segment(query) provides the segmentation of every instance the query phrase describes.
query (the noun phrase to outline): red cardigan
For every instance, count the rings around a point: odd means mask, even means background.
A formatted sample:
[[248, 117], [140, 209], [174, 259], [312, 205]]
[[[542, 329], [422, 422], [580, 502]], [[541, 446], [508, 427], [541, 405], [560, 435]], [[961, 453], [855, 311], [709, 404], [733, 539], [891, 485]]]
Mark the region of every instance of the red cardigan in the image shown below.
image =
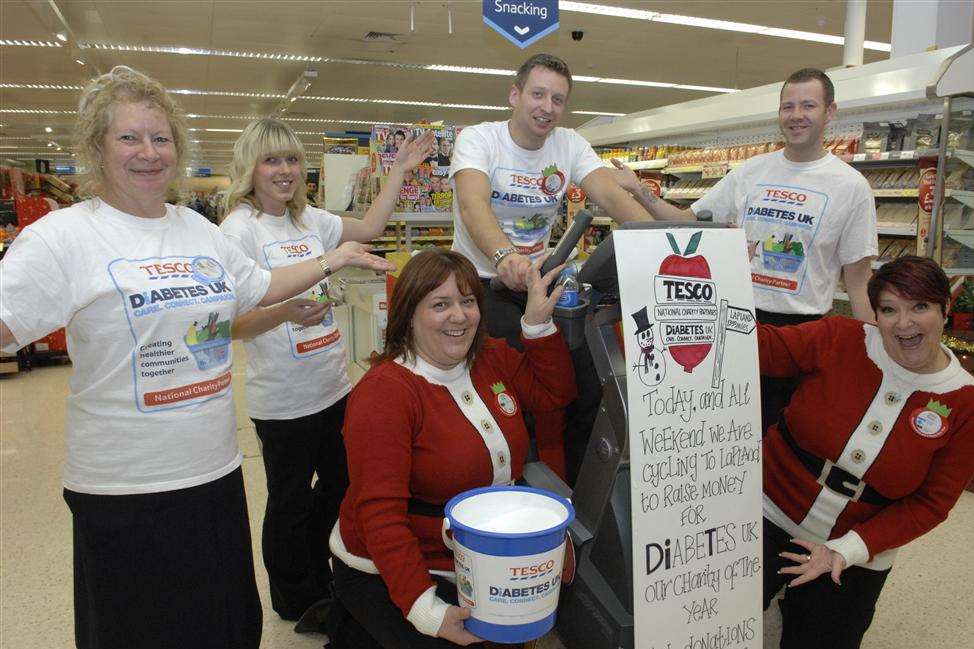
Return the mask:
[[[446, 386], [434, 384], [396, 362], [386, 361], [368, 371], [351, 393], [345, 415], [344, 435], [348, 458], [350, 485], [341, 505], [339, 523], [341, 538], [350, 554], [371, 559], [388, 587], [392, 600], [406, 616], [417, 598], [434, 584], [428, 570], [453, 570], [453, 555], [441, 542], [441, 518], [407, 514], [407, 502], [411, 497], [440, 506], [459, 492], [492, 484], [493, 466], [483, 439], [460, 410]], [[509, 447], [512, 479], [520, 478], [528, 449], [528, 435], [522, 416], [522, 408], [537, 411], [561, 409], [575, 398], [576, 390], [572, 362], [560, 332], [539, 339], [523, 339], [525, 353], [517, 352], [501, 340], [489, 339], [470, 370], [472, 384], [500, 427]], [[517, 404], [515, 413], [507, 415], [492, 387], [500, 381]], [[504, 400], [505, 407], [510, 410], [510, 401]]]
[[[799, 525], [805, 539], [839, 539], [851, 531], [863, 540], [869, 559], [921, 536], [944, 520], [974, 473], [974, 380], [952, 355], [949, 367], [935, 374], [915, 374], [899, 366], [885, 353], [877, 327], [846, 318], [832, 317], [796, 326], [782, 327], [759, 326], [760, 372], [773, 376], [802, 376], [802, 381], [783, 415], [796, 442], [804, 449], [853, 473], [894, 503], [884, 506], [834, 499], [801, 464], [774, 424], [763, 442], [764, 496], [788, 518], [773, 522], [789, 527]], [[943, 432], [926, 429], [915, 418], [934, 401], [949, 409]]]

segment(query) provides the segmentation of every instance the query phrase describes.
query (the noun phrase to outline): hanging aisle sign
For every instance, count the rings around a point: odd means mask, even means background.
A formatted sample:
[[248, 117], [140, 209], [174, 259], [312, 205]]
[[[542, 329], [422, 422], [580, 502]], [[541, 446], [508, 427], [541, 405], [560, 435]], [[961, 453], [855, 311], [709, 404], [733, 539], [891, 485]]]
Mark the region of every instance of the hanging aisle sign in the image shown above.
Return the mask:
[[743, 229], [620, 230], [613, 233], [620, 289], [627, 376], [631, 478], [634, 647], [638, 649], [760, 649], [762, 641], [762, 490], [759, 377], [756, 328], [746, 242]]
[[517, 46], [523, 49], [556, 30], [559, 26], [558, 7], [558, 0], [483, 0], [483, 19], [485, 23]]

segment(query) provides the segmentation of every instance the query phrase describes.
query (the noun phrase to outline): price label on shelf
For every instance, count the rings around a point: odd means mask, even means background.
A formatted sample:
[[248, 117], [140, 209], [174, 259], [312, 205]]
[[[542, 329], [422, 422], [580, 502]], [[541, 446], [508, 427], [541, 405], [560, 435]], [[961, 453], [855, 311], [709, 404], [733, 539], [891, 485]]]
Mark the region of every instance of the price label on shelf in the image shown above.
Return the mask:
[[704, 163], [702, 170], [702, 179], [715, 179], [724, 177], [728, 173], [729, 167], [727, 161], [722, 163]]

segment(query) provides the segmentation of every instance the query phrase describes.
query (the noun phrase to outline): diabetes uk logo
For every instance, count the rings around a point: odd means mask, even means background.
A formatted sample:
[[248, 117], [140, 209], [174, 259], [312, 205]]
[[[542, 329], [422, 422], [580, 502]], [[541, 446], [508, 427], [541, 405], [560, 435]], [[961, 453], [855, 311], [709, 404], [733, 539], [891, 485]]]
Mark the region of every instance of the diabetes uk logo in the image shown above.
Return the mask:
[[672, 252], [662, 260], [653, 281], [654, 305], [645, 305], [630, 315], [636, 324], [635, 338], [641, 354], [632, 365], [632, 370], [643, 384], [649, 386], [660, 385], [666, 378], [668, 364], [672, 364], [672, 371], [691, 373], [709, 356], [713, 356], [714, 385], [719, 381], [727, 331], [748, 334], [755, 328], [755, 318], [750, 310], [729, 305], [727, 299], [721, 299], [707, 258], [699, 252], [704, 232], [698, 231], [691, 235], [685, 247], [681, 249], [674, 234], [667, 232], [666, 237]]

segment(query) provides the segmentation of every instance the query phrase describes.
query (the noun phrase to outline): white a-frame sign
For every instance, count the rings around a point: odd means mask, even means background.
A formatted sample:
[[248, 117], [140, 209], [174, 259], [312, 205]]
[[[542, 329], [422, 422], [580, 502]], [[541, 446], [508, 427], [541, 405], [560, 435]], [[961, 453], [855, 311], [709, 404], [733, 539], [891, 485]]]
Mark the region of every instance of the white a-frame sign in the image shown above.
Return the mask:
[[627, 374], [631, 476], [635, 647], [639, 649], [760, 649], [762, 642], [761, 469], [758, 353], [751, 282], [744, 233], [738, 229], [616, 230], [614, 237], [620, 289]]

